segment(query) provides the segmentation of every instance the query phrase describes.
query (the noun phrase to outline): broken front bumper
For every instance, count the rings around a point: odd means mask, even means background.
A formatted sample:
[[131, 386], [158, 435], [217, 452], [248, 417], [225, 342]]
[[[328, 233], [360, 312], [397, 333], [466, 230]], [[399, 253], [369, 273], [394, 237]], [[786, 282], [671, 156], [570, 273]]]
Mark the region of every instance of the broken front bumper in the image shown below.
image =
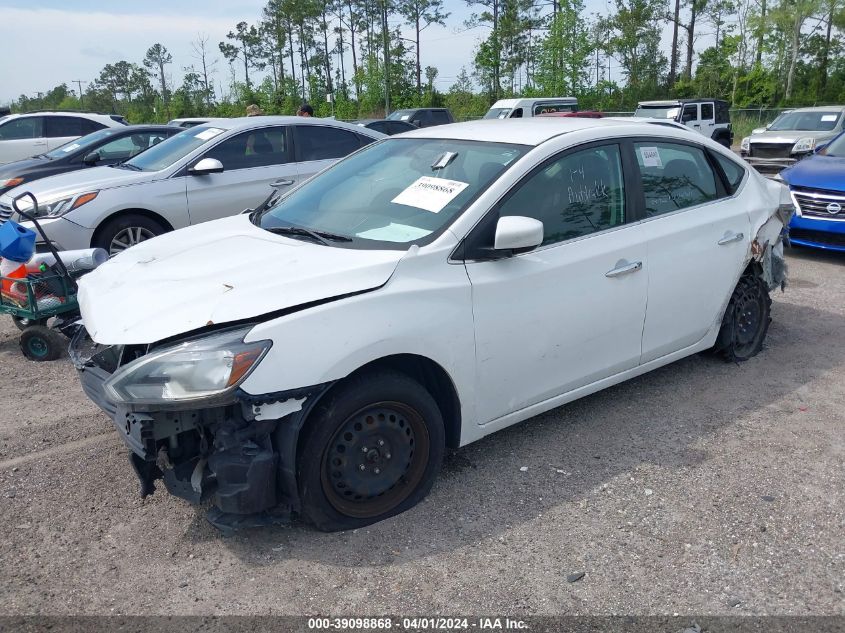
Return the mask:
[[[209, 512], [209, 521], [223, 529], [283, 520], [299, 508], [295, 463], [297, 436], [308, 411], [325, 386], [289, 393], [281, 393], [258, 397], [238, 393], [233, 403], [189, 410], [136, 411], [110, 402], [105, 395], [104, 383], [122, 363], [127, 351], [120, 347], [99, 346], [92, 342], [83, 327], [71, 342], [70, 353], [86, 395], [110, 417], [118, 433], [131, 452], [130, 460], [140, 480], [142, 497], [155, 492], [155, 480], [162, 479], [169, 493], [197, 504], [209, 498], [215, 507]], [[296, 407], [280, 405], [287, 402], [296, 403]]]

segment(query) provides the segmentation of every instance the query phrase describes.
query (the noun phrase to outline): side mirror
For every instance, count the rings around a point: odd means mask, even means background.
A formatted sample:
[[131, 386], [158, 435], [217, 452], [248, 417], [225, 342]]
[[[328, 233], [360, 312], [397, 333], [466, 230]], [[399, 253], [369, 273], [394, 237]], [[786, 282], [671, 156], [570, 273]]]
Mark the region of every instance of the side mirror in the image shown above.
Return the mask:
[[499, 219], [496, 228], [494, 243], [494, 251], [509, 251], [513, 254], [532, 250], [542, 244], [544, 235], [544, 227], [542, 222], [536, 219], [522, 216], [507, 216]]
[[203, 158], [187, 170], [190, 175], [205, 175], [209, 174], [220, 173], [224, 171], [223, 165], [219, 160], [212, 158]]
[[97, 151], [93, 151], [85, 155], [83, 159], [83, 163], [87, 165], [95, 165], [101, 158]]

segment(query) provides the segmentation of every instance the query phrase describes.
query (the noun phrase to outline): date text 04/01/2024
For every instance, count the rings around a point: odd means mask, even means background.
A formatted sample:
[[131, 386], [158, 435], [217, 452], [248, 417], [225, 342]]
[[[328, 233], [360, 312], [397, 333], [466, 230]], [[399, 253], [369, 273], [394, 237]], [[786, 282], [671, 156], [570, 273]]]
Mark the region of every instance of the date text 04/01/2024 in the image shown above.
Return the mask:
[[481, 617], [477, 618], [455, 617], [405, 617], [401, 618], [381, 617], [362, 617], [344, 618], [317, 617], [308, 619], [308, 629], [317, 631], [340, 630], [389, 630], [395, 628], [408, 631], [445, 630], [528, 630], [528, 624], [524, 620], [496, 617]]

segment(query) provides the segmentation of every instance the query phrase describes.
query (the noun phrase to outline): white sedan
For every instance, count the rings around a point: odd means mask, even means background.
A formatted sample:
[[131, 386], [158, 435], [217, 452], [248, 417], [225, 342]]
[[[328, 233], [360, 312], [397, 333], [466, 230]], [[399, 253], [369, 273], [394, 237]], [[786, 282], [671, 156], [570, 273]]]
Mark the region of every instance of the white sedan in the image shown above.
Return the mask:
[[254, 213], [202, 224], [149, 240], [117, 256], [80, 281], [80, 301], [84, 324], [70, 350], [86, 393], [109, 414], [129, 447], [145, 495], [161, 477], [170, 492], [195, 502], [212, 498], [211, 522], [225, 529], [279, 520], [294, 511], [324, 530], [348, 529], [378, 521], [412, 507], [429, 492], [447, 447], [461, 447], [497, 430], [710, 347], [730, 361], [742, 361], [760, 352], [770, 320], [769, 291], [785, 283], [781, 234], [793, 207], [785, 187], [760, 176], [720, 145], [682, 130], [642, 123], [571, 118], [472, 122], [418, 130], [365, 147]]

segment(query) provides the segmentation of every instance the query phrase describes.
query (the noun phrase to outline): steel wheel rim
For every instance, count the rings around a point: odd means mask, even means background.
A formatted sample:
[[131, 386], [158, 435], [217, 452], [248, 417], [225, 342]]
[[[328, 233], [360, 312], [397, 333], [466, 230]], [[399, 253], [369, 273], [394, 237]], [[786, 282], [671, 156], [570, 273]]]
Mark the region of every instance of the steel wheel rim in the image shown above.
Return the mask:
[[150, 238], [155, 237], [155, 234], [149, 229], [142, 227], [128, 227], [118, 232], [112, 239], [109, 249], [110, 255], [114, 255]]
[[735, 307], [735, 343], [741, 349], [752, 347], [755, 343], [760, 330], [764, 311], [763, 300], [755, 289], [749, 290], [742, 294]]
[[379, 402], [364, 407], [347, 418], [340, 426], [324, 450], [321, 466], [321, 485], [329, 503], [338, 511], [348, 516], [359, 518], [371, 518], [382, 514], [396, 507], [414, 491], [422, 480], [427, 466], [430, 448], [429, 433], [422, 416], [413, 408], [399, 402]]

